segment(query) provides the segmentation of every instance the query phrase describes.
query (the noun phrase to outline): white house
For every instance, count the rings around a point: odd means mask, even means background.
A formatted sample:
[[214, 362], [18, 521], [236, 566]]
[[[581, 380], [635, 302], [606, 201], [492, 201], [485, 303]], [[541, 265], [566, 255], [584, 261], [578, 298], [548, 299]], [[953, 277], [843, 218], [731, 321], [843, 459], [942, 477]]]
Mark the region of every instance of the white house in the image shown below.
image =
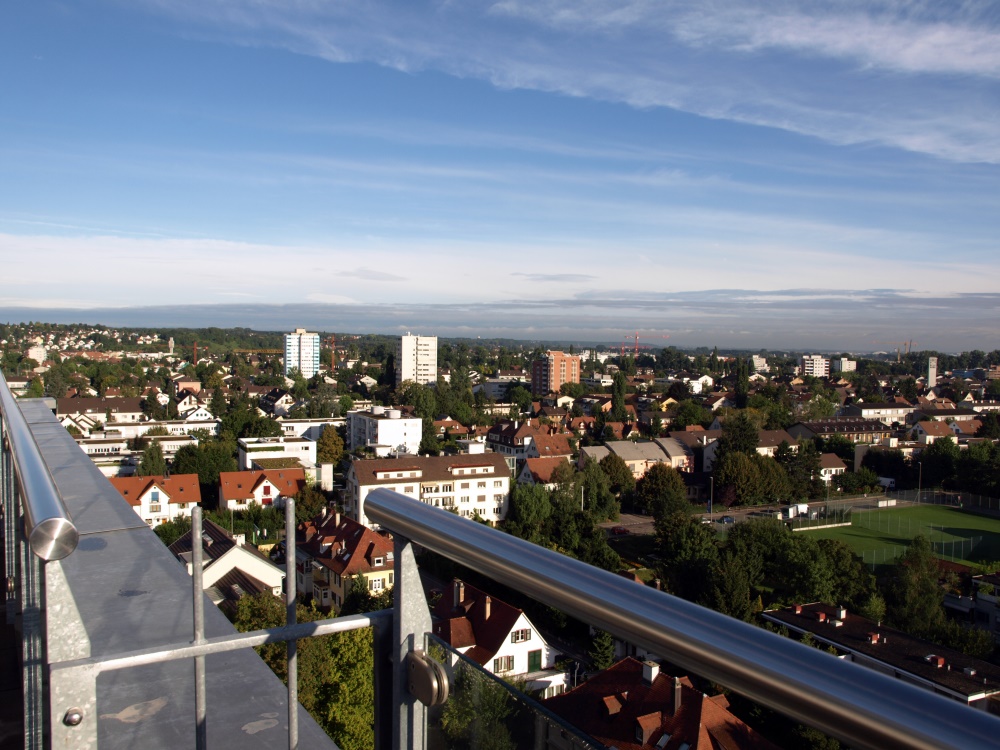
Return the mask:
[[198, 474], [183, 474], [166, 477], [160, 476], [134, 477], [110, 477], [109, 481], [149, 526], [154, 526], [183, 517], [190, 517], [192, 507], [200, 502], [200, 490]]
[[846, 472], [846, 464], [840, 457], [833, 453], [825, 453], [820, 455], [820, 478], [824, 483], [829, 484], [835, 476], [842, 474]]
[[[233, 606], [240, 597], [266, 591], [278, 597], [283, 591], [284, 571], [253, 547], [247, 547], [214, 522], [204, 520], [201, 540], [203, 552], [203, 588], [216, 605], [224, 608], [228, 605]], [[192, 545], [191, 532], [189, 531], [168, 547], [184, 565], [188, 573], [192, 574]]]
[[403, 456], [393, 459], [353, 460], [346, 479], [345, 505], [348, 515], [362, 525], [372, 526], [365, 514], [365, 499], [372, 490], [383, 488], [393, 490], [435, 507], [453, 511], [466, 518], [478, 517], [493, 524], [505, 518], [509, 504], [510, 472], [504, 457], [493, 453], [437, 456]]
[[555, 660], [558, 652], [548, 644], [522, 611], [460, 580], [456, 580], [449, 585], [434, 607], [432, 613], [434, 634], [451, 645], [455, 650], [481, 665], [486, 671], [506, 679], [524, 679], [529, 691], [539, 691], [544, 699], [561, 694], [566, 689], [566, 673], [555, 668]]
[[367, 447], [375, 450], [377, 456], [386, 456], [392, 453], [410, 454], [414, 455], [418, 453], [423, 432], [423, 423], [419, 417], [405, 417], [400, 410], [375, 405], [366, 411], [349, 412], [346, 416], [347, 424], [348, 450]]
[[238, 443], [238, 465], [241, 470], [251, 470], [254, 459], [297, 458], [304, 467], [313, 467], [316, 462], [316, 442], [309, 439], [289, 437], [265, 437], [261, 438], [239, 438]]

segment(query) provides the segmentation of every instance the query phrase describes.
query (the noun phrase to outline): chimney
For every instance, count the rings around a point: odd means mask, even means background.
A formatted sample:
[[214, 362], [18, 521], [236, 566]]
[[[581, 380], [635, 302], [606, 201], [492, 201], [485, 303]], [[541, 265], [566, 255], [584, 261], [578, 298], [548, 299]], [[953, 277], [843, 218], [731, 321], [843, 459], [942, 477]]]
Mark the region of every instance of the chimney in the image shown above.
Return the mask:
[[338, 529], [341, 524], [341, 515], [338, 509], [334, 514], [334, 527]]
[[486, 595], [484, 603], [484, 619], [489, 620], [491, 612], [491, 597]]
[[653, 661], [647, 660], [643, 662], [643, 684], [648, 686], [652, 685], [659, 673], [659, 665]]
[[674, 703], [673, 711], [675, 717], [678, 713], [682, 704], [681, 695], [681, 686], [680, 679], [675, 676], [674, 678], [673, 705]]
[[456, 578], [453, 584], [453, 607], [459, 607], [464, 599], [464, 582]]

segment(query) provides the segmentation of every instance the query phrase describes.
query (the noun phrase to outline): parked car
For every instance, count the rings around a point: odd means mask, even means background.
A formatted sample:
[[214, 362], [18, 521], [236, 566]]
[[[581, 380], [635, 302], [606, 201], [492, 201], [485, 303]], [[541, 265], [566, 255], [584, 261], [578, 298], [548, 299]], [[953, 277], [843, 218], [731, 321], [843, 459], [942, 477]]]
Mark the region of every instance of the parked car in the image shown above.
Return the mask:
[[626, 535], [630, 533], [628, 529], [623, 526], [616, 526], [611, 529], [611, 535]]
[[720, 523], [725, 524], [731, 524], [735, 523], [735, 518], [731, 516], [727, 515], [720, 518]]

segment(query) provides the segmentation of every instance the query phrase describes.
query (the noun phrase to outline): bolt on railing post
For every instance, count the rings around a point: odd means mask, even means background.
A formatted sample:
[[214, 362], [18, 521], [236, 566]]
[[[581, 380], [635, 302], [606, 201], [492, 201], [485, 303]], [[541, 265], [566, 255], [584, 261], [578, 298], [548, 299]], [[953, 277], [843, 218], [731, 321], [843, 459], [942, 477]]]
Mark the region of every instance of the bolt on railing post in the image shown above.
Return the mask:
[[[297, 623], [296, 605], [297, 589], [295, 502], [293, 498], [285, 498], [286, 583], [285, 587], [286, 605], [286, 624], [290, 626]], [[288, 701], [288, 728], [289, 750], [297, 750], [298, 743], [297, 656], [297, 641], [292, 639], [286, 642], [287, 652]]]
[[[192, 510], [191, 548], [192, 554], [193, 637], [193, 644], [198, 645], [204, 642], [204, 601], [203, 578], [203, 537], [202, 508], [196, 503]], [[195, 656], [194, 662], [196, 725], [196, 746], [198, 750], [207, 750], [206, 691], [205, 656]]]

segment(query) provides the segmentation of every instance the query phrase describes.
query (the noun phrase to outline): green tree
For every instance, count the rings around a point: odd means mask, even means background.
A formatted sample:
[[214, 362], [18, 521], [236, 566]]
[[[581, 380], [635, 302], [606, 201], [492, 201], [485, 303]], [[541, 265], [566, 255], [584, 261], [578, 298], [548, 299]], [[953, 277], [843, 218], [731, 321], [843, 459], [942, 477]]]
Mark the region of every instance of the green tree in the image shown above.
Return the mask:
[[[374, 701], [372, 635], [370, 628], [364, 628], [334, 635], [304, 639], [298, 642], [298, 697], [300, 702], [333, 739], [345, 750], [366, 750], [374, 745]], [[243, 632], [285, 625], [285, 604], [268, 592], [253, 596], [245, 596], [239, 600], [234, 620], [235, 627]], [[278, 677], [287, 682], [285, 643], [257, 646], [256, 651]], [[298, 622], [312, 622], [325, 617], [319, 611], [297, 605]]]
[[597, 522], [608, 520], [617, 520], [619, 513], [620, 507], [612, 489], [612, 484], [610, 479], [599, 464], [592, 461], [587, 461], [579, 477], [582, 488], [586, 512]]
[[625, 403], [626, 395], [626, 377], [622, 371], [617, 371], [613, 377], [612, 392], [612, 404], [609, 416], [610, 421], [615, 422], [624, 422], [628, 419], [628, 414]]
[[881, 624], [886, 618], [887, 607], [885, 600], [877, 591], [873, 591], [867, 598], [858, 608], [858, 612], [864, 617], [876, 623]]
[[659, 517], [678, 512], [690, 514], [692, 507], [687, 498], [687, 491], [683, 479], [677, 471], [665, 463], [656, 463], [648, 468], [644, 476], [637, 482], [636, 489], [637, 504], [647, 513]]
[[907, 550], [894, 565], [886, 592], [886, 602], [889, 622], [896, 627], [918, 637], [932, 637], [943, 625], [945, 616], [943, 605], [944, 592], [939, 583], [939, 568], [930, 541], [920, 534], [912, 540]]
[[676, 513], [658, 518], [655, 524], [657, 544], [662, 560], [658, 576], [668, 583], [668, 589], [683, 598], [705, 604], [709, 603], [712, 592], [713, 575], [719, 564], [719, 551], [714, 530], [686, 513]]
[[725, 453], [714, 465], [716, 496], [724, 505], [752, 505], [764, 502], [765, 498], [761, 492], [761, 480], [758, 462], [748, 454], [740, 452]]
[[602, 671], [608, 668], [614, 664], [614, 644], [612, 636], [608, 632], [601, 630], [597, 630], [593, 638], [590, 649], [588, 651], [588, 656], [595, 671]]
[[152, 476], [163, 476], [167, 470], [167, 465], [159, 442], [155, 441], [146, 446], [143, 451], [141, 459], [136, 471], [137, 476], [143, 477]]
[[699, 425], [704, 426], [710, 423], [712, 418], [711, 412], [700, 404], [692, 400], [688, 399], [679, 402], [675, 408], [674, 415], [671, 424], [673, 429], [683, 430], [686, 426]]
[[173, 461], [173, 473], [178, 474], [198, 474], [199, 482], [203, 487], [218, 488], [220, 472], [230, 472], [238, 470], [236, 459], [230, 448], [223, 443], [215, 441], [202, 442], [197, 446], [184, 446], [177, 451]]
[[344, 442], [336, 428], [331, 425], [327, 425], [323, 430], [317, 442], [317, 462], [322, 463], [327, 463], [338, 464], [343, 456], [344, 450]]
[[759, 444], [759, 429], [745, 409], [732, 414], [724, 421], [715, 458], [731, 453], [740, 453], [748, 455], [754, 455]]
[[441, 728], [452, 745], [475, 750], [482, 748], [489, 750], [515, 750], [516, 745], [506, 725], [507, 720], [514, 710], [513, 701], [509, 692], [495, 680], [464, 663], [458, 666], [453, 694], [445, 704], [441, 713]]
[[327, 499], [323, 492], [314, 486], [306, 485], [295, 496], [295, 514], [297, 523], [302, 523], [313, 518], [320, 513], [327, 503]]
[[631, 492], [635, 487], [635, 477], [623, 459], [615, 453], [610, 453], [600, 460], [599, 465], [602, 470], [608, 477], [611, 483], [612, 490], [620, 497]]
[[548, 491], [540, 485], [516, 483], [512, 489], [508, 512], [503, 524], [504, 530], [515, 536], [543, 546], [549, 542], [546, 530], [547, 522], [552, 513], [552, 508]]

